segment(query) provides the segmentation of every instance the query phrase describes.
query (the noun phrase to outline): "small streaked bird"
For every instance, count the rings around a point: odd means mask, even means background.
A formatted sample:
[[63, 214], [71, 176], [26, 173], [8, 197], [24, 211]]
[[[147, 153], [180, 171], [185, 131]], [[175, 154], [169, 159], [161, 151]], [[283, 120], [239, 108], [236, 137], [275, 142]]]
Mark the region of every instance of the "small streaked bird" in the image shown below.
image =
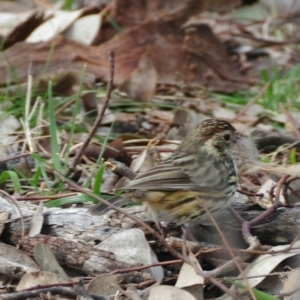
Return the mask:
[[[144, 173], [140, 174], [126, 186], [124, 188], [126, 192], [111, 199], [112, 203], [136, 202], [145, 204], [147, 211], [152, 219], [157, 223], [162, 221], [171, 222], [179, 226], [191, 222], [201, 223], [201, 220], [208, 219], [206, 208], [213, 214], [217, 214], [221, 212], [229, 206], [232, 198], [237, 189], [237, 170], [232, 153], [234, 145], [239, 137], [239, 135], [234, 127], [226, 121], [217, 119], [207, 119], [191, 130], [171, 156], [150, 169]], [[108, 207], [100, 203], [89, 210], [93, 214], [101, 214]]]

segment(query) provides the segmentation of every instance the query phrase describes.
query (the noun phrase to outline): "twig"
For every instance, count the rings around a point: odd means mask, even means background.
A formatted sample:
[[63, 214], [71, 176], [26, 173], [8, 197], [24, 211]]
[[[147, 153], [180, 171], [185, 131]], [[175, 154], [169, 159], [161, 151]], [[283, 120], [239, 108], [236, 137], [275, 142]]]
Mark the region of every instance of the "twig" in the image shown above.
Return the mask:
[[[251, 279], [265, 277], [280, 276], [282, 278], [283, 276], [288, 274], [290, 272], [288, 271], [286, 272], [275, 272], [267, 274], [256, 275], [252, 276], [247, 276], [247, 279]], [[239, 280], [243, 280], [242, 278], [238, 277], [230, 277], [230, 279], [235, 280], [233, 281]]]
[[107, 87], [106, 95], [105, 100], [102, 106], [101, 110], [99, 110], [95, 121], [90, 131], [88, 136], [80, 148], [77, 152], [74, 158], [72, 163], [66, 172], [65, 176], [69, 176], [75, 169], [78, 163], [82, 156], [84, 151], [87, 147], [98, 128], [102, 120], [110, 99], [111, 91], [112, 93], [114, 74], [114, 52], [109, 52], [108, 55], [109, 60], [110, 64], [110, 75]]
[[[144, 289], [153, 285], [157, 283], [155, 280], [149, 280], [139, 283], [131, 283], [124, 287], [125, 288], [129, 286], [132, 287], [134, 287], [139, 290], [144, 290]], [[132, 297], [127, 297], [128, 299], [132, 299]], [[122, 284], [119, 285], [122, 286]]]
[[287, 192], [287, 190], [290, 190], [293, 195], [299, 199], [300, 199], [300, 197], [290, 186], [291, 183], [296, 180], [300, 179], [299, 176], [294, 176], [286, 180], [285, 184], [283, 188], [283, 192], [282, 193], [284, 197], [286, 206], [291, 207], [293, 206], [289, 203]]
[[22, 227], [21, 238], [21, 242], [24, 239], [25, 235], [25, 227], [24, 218], [21, 210], [20, 209], [18, 202], [10, 195], [6, 192], [2, 190], [0, 190], [0, 194], [1, 194], [14, 204], [20, 216], [21, 223]]
[[114, 163], [109, 162], [105, 162], [105, 166], [109, 169], [114, 173], [118, 175], [124, 176], [129, 179], [131, 180], [135, 178], [137, 174], [124, 164], [120, 163], [112, 164]]
[[[244, 253], [243, 256], [238, 256], [225, 263], [219, 267], [209, 272], [212, 276], [216, 277], [220, 277], [221, 276], [225, 273], [227, 273], [235, 268], [236, 264], [236, 261], [240, 263], [243, 262], [251, 257], [254, 254], [248, 253]], [[257, 251], [257, 249], [261, 248], [261, 244], [259, 242], [257, 238], [255, 239], [253, 239], [252, 244], [244, 251]], [[246, 279], [250, 279], [244, 275], [241, 279], [245, 280]], [[264, 251], [263, 254], [265, 254]]]
[[280, 104], [280, 108], [285, 115], [288, 120], [292, 126], [294, 133], [299, 141], [300, 139], [300, 132], [293, 117], [285, 108], [282, 104]]
[[[234, 264], [236, 266], [240, 273], [245, 283], [252, 298], [252, 299], [257, 300], [257, 299], [253, 292], [248, 280], [247, 279], [242, 268], [241, 269], [240, 260], [241, 259], [240, 257], [236, 257], [234, 253], [229, 245], [227, 240], [224, 235], [219, 226], [215, 220], [215, 219], [209, 210], [204, 204], [203, 206], [210, 219], [217, 230], [219, 234], [226, 249], [229, 253], [232, 258], [232, 264]], [[200, 200], [198, 197], [198, 201], [200, 202]]]
[[217, 280], [213, 277], [204, 275], [206, 274], [196, 266], [186, 257], [184, 257], [167, 243], [162, 235], [161, 235], [147, 224], [135, 216], [126, 211], [126, 210], [116, 206], [96, 195], [91, 191], [83, 188], [72, 181], [65, 177], [57, 171], [53, 169], [53, 173], [64, 182], [66, 183], [75, 190], [84, 194], [86, 194], [118, 212], [122, 214], [131, 219], [144, 228], [154, 236], [162, 245], [166, 247], [173, 256], [178, 258], [191, 265], [195, 268], [195, 272], [199, 275], [205, 278], [212, 284], [216, 286], [236, 300], [240, 299], [236, 294], [231, 291], [223, 284]]
[[[194, 255], [196, 256], [200, 255], [204, 254], [203, 255], [216, 252], [220, 253], [220, 254], [226, 251], [225, 247], [218, 246], [218, 245], [195, 242], [187, 241], [189, 249], [193, 252], [198, 252]], [[242, 254], [241, 253], [257, 255], [267, 254], [286, 253], [287, 249], [277, 250], [269, 250], [271, 246], [262, 246], [263, 250], [251, 250], [250, 247], [247, 249], [240, 249], [232, 248], [232, 251], [238, 255]], [[166, 239], [169, 244], [176, 249], [181, 249], [182, 247], [182, 240], [178, 238], [172, 237], [173, 238], [168, 238]], [[292, 249], [300, 249], [300, 247], [295, 247]], [[208, 249], [203, 244], [209, 245]]]
[[266, 91], [270, 85], [270, 82], [267, 82], [255, 97], [251, 100], [237, 113], [233, 119], [231, 119], [231, 122], [234, 122], [238, 120], [252, 105], [260, 99], [260, 98]]
[[292, 242], [285, 250], [287, 252], [291, 250], [292, 250], [293, 247], [295, 243], [299, 240], [300, 236], [300, 232], [299, 232]]
[[253, 238], [252, 234], [250, 232], [250, 227], [261, 221], [271, 214], [272, 213], [278, 208], [284, 205], [279, 200], [281, 190], [283, 185], [288, 177], [290, 177], [290, 175], [283, 175], [281, 179], [278, 182], [276, 186], [275, 199], [275, 200], [272, 206], [268, 208], [268, 209], [258, 216], [250, 221], [245, 221], [242, 226], [242, 231], [245, 241], [250, 245]]
[[31, 201], [46, 200], [50, 200], [64, 198], [68, 197], [75, 196], [79, 193], [76, 192], [71, 192], [67, 193], [54, 195], [39, 195], [35, 196], [31, 195], [21, 196], [15, 196], [15, 199], [19, 201]]
[[264, 193], [256, 193], [243, 190], [239, 189], [237, 189], [237, 192], [244, 195], [258, 197], [264, 197]]
[[67, 288], [59, 287], [49, 287], [51, 288], [39, 289], [38, 289], [34, 291], [16, 292], [18, 293], [2, 294], [1, 296], [1, 300], [25, 300], [31, 298], [40, 297], [40, 294], [48, 294], [46, 293], [62, 295], [64, 299], [65, 298], [72, 299], [76, 299], [77, 295], [76, 293]]
[[55, 170], [53, 170], [53, 173], [64, 182], [66, 183], [75, 190], [81, 193], [86, 194], [97, 200], [101, 202], [110, 208], [122, 214], [131, 219], [154, 235], [157, 239], [159, 241], [164, 245], [173, 256], [178, 257], [182, 259], [181, 255], [179, 253], [166, 243], [165, 239], [156, 231], [144, 222], [135, 216], [126, 211], [126, 210], [116, 206], [96, 195], [93, 192], [78, 185]]
[[228, 209], [228, 210], [238, 223], [242, 225], [245, 221], [241, 216], [235, 209], [230, 206]]
[[32, 286], [29, 288], [23, 289], [19, 292], [33, 291], [37, 289], [44, 289], [54, 287], [60, 287], [65, 286], [63, 287], [73, 286], [75, 284], [79, 283], [79, 280], [75, 280], [73, 281], [63, 282], [59, 282], [50, 284], [40, 285]]
[[250, 221], [249, 224], [251, 226], [259, 222], [269, 215], [274, 211], [281, 206], [282, 206], [282, 203], [280, 201], [280, 195], [281, 189], [285, 182], [288, 177], [290, 177], [290, 175], [283, 175], [281, 179], [278, 182], [276, 187], [275, 198], [273, 205], [260, 215]]
[[184, 262], [181, 259], [175, 260], [160, 262], [147, 265], [145, 265], [134, 267], [129, 268], [119, 269], [112, 272], [111, 273], [111, 274], [126, 273], [136, 271], [140, 271], [149, 268], [159, 266], [173, 265], [174, 264], [182, 263]]
[[211, 283], [212, 284], [217, 287], [224, 292], [232, 297], [233, 300], [240, 300], [240, 297], [237, 295], [223, 284], [213, 277], [204, 273], [195, 262], [190, 260], [187, 256], [183, 258], [185, 262], [192, 266], [197, 275], [201, 276]]
[[29, 156], [32, 154], [29, 153], [24, 153], [20, 154], [16, 154], [11, 156], [4, 157], [6, 158], [1, 158], [0, 160], [0, 164], [2, 164], [10, 161], [13, 160]]

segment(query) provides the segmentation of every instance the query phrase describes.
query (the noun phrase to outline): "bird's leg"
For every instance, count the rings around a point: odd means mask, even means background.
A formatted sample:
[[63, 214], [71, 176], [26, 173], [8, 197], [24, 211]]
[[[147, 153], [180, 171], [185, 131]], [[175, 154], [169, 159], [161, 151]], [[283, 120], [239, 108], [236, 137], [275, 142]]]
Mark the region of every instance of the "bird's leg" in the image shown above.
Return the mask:
[[187, 237], [190, 241], [197, 242], [198, 242], [190, 231], [186, 226], [187, 225], [182, 225], [181, 227], [183, 232], [182, 239], [185, 238], [185, 241]]
[[183, 257], [187, 257], [187, 248], [186, 239], [189, 232], [187, 228], [186, 229], [185, 225], [183, 225], [181, 226], [183, 234], [182, 235], [182, 253]]
[[164, 239], [166, 238], [168, 233], [168, 229], [166, 227], [162, 226], [163, 225], [159, 222], [155, 222], [156, 225], [160, 233], [163, 237]]

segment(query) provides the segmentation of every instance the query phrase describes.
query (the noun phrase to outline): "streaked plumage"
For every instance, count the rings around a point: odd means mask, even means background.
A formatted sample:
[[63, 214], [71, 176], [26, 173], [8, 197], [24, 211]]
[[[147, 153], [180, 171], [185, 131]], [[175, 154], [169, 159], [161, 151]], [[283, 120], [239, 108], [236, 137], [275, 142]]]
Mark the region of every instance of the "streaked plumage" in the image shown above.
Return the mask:
[[[235, 164], [232, 158], [231, 151], [233, 144], [238, 136], [234, 127], [226, 121], [209, 119], [204, 121], [191, 131], [181, 143], [170, 157], [160, 163], [144, 173], [140, 174], [125, 187], [126, 193], [120, 196], [113, 198], [113, 203], [119, 201], [124, 202], [124, 200], [144, 203], [153, 220], [157, 222], [163, 221], [170, 222], [180, 225], [189, 222], [200, 222], [206, 216], [204, 206], [214, 214], [219, 212], [226, 208], [230, 204], [230, 200], [237, 189], [237, 173]], [[102, 203], [92, 208], [91, 213], [96, 214], [102, 213], [105, 207]]]

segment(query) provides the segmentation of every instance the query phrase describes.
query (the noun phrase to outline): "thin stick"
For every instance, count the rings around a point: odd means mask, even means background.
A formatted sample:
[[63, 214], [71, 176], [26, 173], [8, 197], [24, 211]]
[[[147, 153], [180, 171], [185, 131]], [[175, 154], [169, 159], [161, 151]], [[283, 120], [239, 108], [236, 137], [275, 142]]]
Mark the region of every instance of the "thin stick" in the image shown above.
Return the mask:
[[64, 182], [66, 183], [75, 190], [84, 194], [86, 194], [99, 201], [118, 212], [123, 214], [127, 217], [131, 219], [144, 228], [154, 236], [155, 236], [158, 241], [175, 257], [177, 257], [192, 266], [197, 274], [205, 278], [212, 284], [216, 286], [236, 300], [240, 299], [235, 293], [231, 291], [223, 284], [214, 278], [215, 277], [208, 276], [201, 270], [191, 262], [188, 258], [183, 256], [169, 245], [165, 240], [163, 236], [161, 235], [147, 224], [135, 216], [126, 211], [126, 210], [116, 206], [96, 195], [91, 191], [81, 187], [61, 174], [57, 171], [53, 169], [53, 173]]
[[264, 219], [268, 216], [278, 208], [284, 205], [279, 201], [280, 195], [280, 194], [282, 187], [287, 179], [291, 175], [283, 175], [281, 179], [278, 182], [276, 186], [275, 199], [274, 204], [261, 214], [250, 221], [245, 221], [242, 225], [242, 233], [246, 242], [250, 245], [253, 238], [252, 234], [250, 232], [250, 228], [251, 226], [256, 224]]
[[0, 190], [0, 194], [1, 194], [14, 204], [20, 216], [21, 223], [22, 227], [21, 236], [21, 242], [22, 242], [25, 236], [25, 227], [24, 218], [21, 210], [18, 203], [13, 197], [3, 190]]
[[71, 192], [67, 193], [54, 195], [45, 195], [47, 196], [41, 195], [33, 195], [19, 196], [15, 196], [15, 199], [19, 201], [29, 201], [46, 200], [50, 200], [63, 198], [75, 196], [79, 193], [76, 192]]
[[234, 122], [238, 120], [254, 103], [258, 101], [260, 97], [264, 94], [270, 85], [270, 82], [267, 82], [255, 97], [246, 104], [236, 115], [230, 122]]
[[74, 299], [78, 296], [76, 293], [67, 288], [61, 287], [57, 286], [59, 287], [53, 287], [42, 289], [38, 289], [34, 291], [28, 291], [22, 292], [24, 291], [14, 293], [6, 294], [2, 294], [1, 297], [2, 300], [23, 300], [31, 298], [40, 297], [41, 294], [58, 294], [62, 296], [63, 298]]
[[264, 197], [264, 193], [256, 193], [243, 190], [239, 189], [237, 189], [237, 192], [244, 195], [258, 197]]
[[281, 189], [287, 178], [291, 176], [289, 175], [283, 175], [281, 179], [278, 181], [275, 194], [275, 200], [272, 206], [261, 214], [255, 218], [250, 221], [249, 224], [251, 226], [259, 222], [265, 218], [266, 216], [270, 215], [271, 212], [275, 211], [278, 207], [282, 206], [282, 204], [279, 199], [280, 197], [280, 195]]
[[280, 104], [280, 108], [285, 115], [289, 122], [291, 123], [294, 133], [299, 140], [300, 140], [300, 133], [296, 123], [293, 117], [290, 113], [291, 112], [288, 112], [282, 104]]
[[97, 200], [101, 202], [110, 208], [122, 214], [131, 219], [154, 235], [157, 239], [159, 241], [164, 245], [173, 256], [178, 257], [182, 259], [182, 256], [174, 249], [169, 245], [168, 245], [163, 237], [156, 231], [144, 222], [135, 216], [131, 214], [126, 210], [116, 206], [96, 195], [93, 192], [78, 185], [61, 174], [55, 170], [53, 170], [53, 173], [61, 180], [66, 183], [75, 190], [81, 193], [86, 194]]
[[78, 163], [82, 156], [85, 149], [86, 149], [98, 128], [102, 120], [110, 99], [111, 94], [113, 86], [114, 72], [114, 52], [109, 52], [108, 55], [109, 60], [110, 64], [110, 75], [107, 87], [106, 95], [105, 100], [102, 106], [101, 110], [99, 110], [95, 121], [86, 140], [84, 141], [81, 147], [77, 152], [70, 167], [68, 169], [65, 176], [69, 176], [75, 169]]
[[124, 176], [129, 179], [131, 180], [135, 178], [137, 175], [137, 174], [124, 164], [120, 163], [112, 164], [114, 163], [109, 162], [105, 162], [104, 165], [114, 173], [118, 175]]
[[285, 251], [287, 252], [291, 250], [292, 250], [293, 247], [295, 243], [299, 240], [300, 236], [300, 232], [299, 232], [292, 242], [287, 248]]
[[[225, 247], [229, 253], [232, 258], [232, 261], [235, 265], [239, 271], [245, 283], [252, 298], [252, 299], [257, 300], [257, 299], [253, 292], [248, 280], [247, 279], [241, 266], [240, 263], [241, 258], [240, 257], [236, 257], [234, 253], [229, 245], [227, 240], [224, 235], [219, 226], [215, 220], [215, 219], [209, 210], [204, 204], [203, 207], [211, 220], [213, 224], [217, 230], [220, 236]], [[197, 196], [197, 198], [199, 202], [201, 201]]]

